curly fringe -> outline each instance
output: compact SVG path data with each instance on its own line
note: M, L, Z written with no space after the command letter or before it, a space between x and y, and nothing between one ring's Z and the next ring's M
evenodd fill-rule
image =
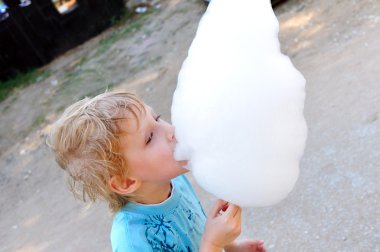
M109 182L111 177L116 175L122 178L127 175L127 165L121 153L119 141L120 128L118 122L132 117L137 119L139 114L146 112L144 104L134 94L126 93L107 92L92 98L86 98L77 102L66 109L59 120L54 124L51 131L47 142L49 146L54 152L56 160L60 167L68 173L68 179L69 187L75 197L86 202L89 198L90 202L94 202L98 199L102 199L107 201L112 212L116 212L129 202L129 197L125 195L119 195L112 191Z

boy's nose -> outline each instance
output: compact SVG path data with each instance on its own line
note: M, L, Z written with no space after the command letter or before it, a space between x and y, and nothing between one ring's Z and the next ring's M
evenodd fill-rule
M167 135L168 136L168 140L171 141L176 141L175 134L175 127L171 125L170 124Z

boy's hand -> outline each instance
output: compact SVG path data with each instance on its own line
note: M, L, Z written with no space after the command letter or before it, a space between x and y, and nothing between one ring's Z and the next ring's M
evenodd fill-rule
M204 233L201 239L200 247L200 251L221 251L227 245L232 243L239 235L241 231L241 208L237 206L226 202L221 200L218 200L208 217L207 220Z
M264 245L264 242L260 240L246 239L247 240L242 240L234 242L231 244L225 247L225 251L228 252L267 252L267 251Z

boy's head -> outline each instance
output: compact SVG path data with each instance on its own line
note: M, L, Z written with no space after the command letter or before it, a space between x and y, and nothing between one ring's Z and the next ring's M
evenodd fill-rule
M188 171L182 167L185 163L176 161L173 156L176 140L174 134L174 127L167 123L154 113L152 109L132 94L126 93L118 93L108 92L92 98L86 98L72 105L66 109L60 119L53 125L48 142L54 152L58 163L69 175L69 182L71 189L75 196L84 200L86 195L94 202L97 198L104 198L109 204L110 209L115 212L127 203L131 196L142 200L147 192L156 186Z
M140 113L145 113L145 107L143 103L134 95L127 93L115 93L109 92L97 96L91 99L86 98L72 105L66 109L60 119L53 125L48 142L49 146L53 149L57 162L69 175L69 180L70 188L74 195L85 200L86 194L93 202L97 198L102 198L107 200L112 211L116 211L128 202L128 197L114 192L109 182L112 177L122 178L127 176L126 161L123 155L120 144L120 136L123 132L121 121L122 122L129 119L137 119Z

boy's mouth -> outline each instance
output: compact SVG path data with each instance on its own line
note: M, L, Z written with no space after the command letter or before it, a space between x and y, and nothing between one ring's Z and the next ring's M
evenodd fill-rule
M172 143L173 141L172 148L172 152L174 153L177 142L178 143L176 138L174 134L173 136L173 140Z

